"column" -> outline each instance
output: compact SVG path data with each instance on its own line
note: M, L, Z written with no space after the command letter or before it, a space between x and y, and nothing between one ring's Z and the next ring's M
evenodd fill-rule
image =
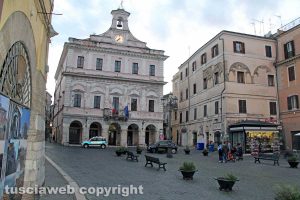
M127 147L127 129L122 129L120 134L121 136L121 140L120 145L126 147Z
M145 146L145 129L141 130L139 130L139 146Z

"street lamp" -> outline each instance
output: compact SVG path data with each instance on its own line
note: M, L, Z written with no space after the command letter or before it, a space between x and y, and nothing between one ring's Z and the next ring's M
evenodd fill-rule
M172 116L171 118L172 110L177 109L177 100L178 100L176 96L173 96L171 93L167 96L166 94L162 99L161 97L162 104L163 102L163 106L169 113L168 120L168 124L167 139L170 140L171 140L172 137L170 136L172 135L171 130L171 122ZM172 158L173 157L171 153L171 143L169 143L168 146L167 156L168 158Z

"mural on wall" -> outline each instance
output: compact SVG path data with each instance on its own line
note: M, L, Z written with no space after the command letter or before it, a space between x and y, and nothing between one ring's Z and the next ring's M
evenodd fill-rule
M1 195L4 187L6 186L11 187L22 187L24 182L25 164L25 160L26 154L28 129L30 124L30 110L17 104L6 97L0 95L0 143L1 155L2 159L1 170L1 184L0 182ZM3 194L3 199L20 199L23 197L19 194Z

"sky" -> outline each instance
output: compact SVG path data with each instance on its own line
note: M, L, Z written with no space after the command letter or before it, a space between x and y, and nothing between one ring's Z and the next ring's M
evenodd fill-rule
M138 39L147 43L148 48L163 50L169 58L164 62L164 79L167 83L164 87L164 94L168 93L172 91L172 86L171 81L174 74L178 71L178 67L184 62L198 49L220 32L225 30L257 35L263 35L270 31L275 32L280 26L288 23L299 17L300 4L300 0L123 0L123 8L131 14L129 18L129 28L132 34ZM67 42L69 37L81 39L87 38L92 34L101 34L108 30L111 24L112 16L110 12L120 7L121 0L56 0L54 3L54 13L63 15L53 15L52 20L52 24L55 30L60 34L52 38L50 43L48 60L49 70L47 84L47 91L53 96L55 88L55 81L54 77L60 56L65 42Z

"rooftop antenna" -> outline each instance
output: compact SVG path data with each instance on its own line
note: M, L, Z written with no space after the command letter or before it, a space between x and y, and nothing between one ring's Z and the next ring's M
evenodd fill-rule
M255 22L253 22L249 24L253 25L254 31L254 35L256 35L256 31Z
M275 24L272 24L271 19L270 17L269 19L269 31L272 32L272 29Z
M264 28L263 23L264 25L264 21L262 19L261 21L256 19L252 19L252 20L260 23L260 35L262 35L262 31L261 33L262 29L263 26L263 30L264 33Z
M124 0L121 0L120 4L119 9L124 9L123 4Z
M279 17L280 23L280 27L282 27L282 19L280 15L273 15L276 16L278 19Z

